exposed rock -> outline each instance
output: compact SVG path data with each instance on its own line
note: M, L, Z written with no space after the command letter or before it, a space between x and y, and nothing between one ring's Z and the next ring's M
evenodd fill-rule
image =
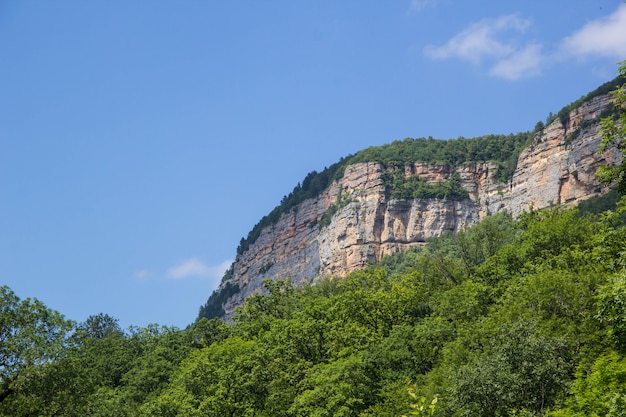
M521 153L512 180L507 184L498 184L493 177L487 178L478 189L478 196L481 206L481 217L486 214L506 210L516 216L531 207L539 209L561 204L574 205L580 201L601 193L602 188L594 176L599 164L617 162L618 154L612 151L601 155L597 153L600 141L599 123L592 123L570 141L568 136L582 120L597 120L603 110L611 106L607 95L594 98L571 112L565 125L557 118L536 136L532 144Z
M516 216L532 207L539 209L560 204L570 205L603 192L594 175L600 163L617 163L618 154L611 151L600 156L597 152L600 138L597 120L603 110L610 106L608 96L598 96L571 112L564 124L557 118L536 135L532 144L521 153L511 182L503 183L496 181L496 165L489 163L474 163L455 168L450 166L416 163L405 166L405 175L418 175L430 182L446 180L455 172L459 173L463 186L470 192L470 198L463 201L429 199L387 200L382 179L383 166L376 163L365 163L348 166L342 179L331 184L318 198L306 200L290 212L283 215L276 224L263 229L259 237L235 262L231 283L238 285L242 290L227 301L224 307L227 317L249 296L261 290L264 278L289 278L298 286L321 276L341 276L379 260L385 255L398 253L447 231L456 232L475 223L488 214L505 210ZM321 228L319 223L323 215L337 200L339 193L350 202L334 213L329 226Z

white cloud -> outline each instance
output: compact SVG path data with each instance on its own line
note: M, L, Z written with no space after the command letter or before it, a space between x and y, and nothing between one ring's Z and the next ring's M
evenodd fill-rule
M168 278L177 279L182 279L192 277L209 277L209 267L201 260L197 258L191 258L183 261L172 267L167 270L166 275Z
M499 61L490 69L489 74L500 78L511 80L517 80L524 77L536 75L540 73L543 60L541 53L542 46L538 44L531 44Z
M470 62L475 65L483 64L489 68L488 75L509 80L517 80L521 78L537 75L541 72L541 68L546 62L545 57L542 53L542 45L538 43L531 43L520 40L520 35L524 34L533 23L529 20L514 14L499 17L495 19L486 19L473 24L453 37L444 45L437 47L432 45L425 48L424 53L432 59L443 59L456 58Z
M546 53L542 44L524 39L524 34L531 25L531 21L514 14L492 19L486 19L471 25L454 36L443 45L429 45L424 48L424 54L433 60L460 59L485 68L490 76L511 80L538 75L546 65L569 58L606 57L621 60L626 59L626 4L621 4L611 15L591 21L569 36L557 43L558 47ZM419 0L414 0L416 6L423 2Z
M208 266L201 259L194 257L185 260L170 268L166 271L166 275L168 278L177 280L196 277L201 278L205 278L218 279L222 277L224 273L230 266L232 262L231 260L227 260L216 266Z
M589 22L576 32L563 40L562 47L569 54L580 57L586 57L591 55L615 58L620 60L626 58L626 4L620 4L616 11L609 16Z
M493 19L486 19L473 24L450 39L447 43L442 46L428 45L423 52L432 59L440 59L457 58L477 64L486 58L497 58L506 57L515 53L517 49L512 40L506 40L500 39L509 32L523 33L531 24L530 20L523 19L516 15L508 15Z

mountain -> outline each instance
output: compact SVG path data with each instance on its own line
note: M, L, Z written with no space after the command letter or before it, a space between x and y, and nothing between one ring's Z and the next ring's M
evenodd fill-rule
M598 165L619 163L619 153L610 151L599 154L599 120L613 111L608 92L619 83L618 78L564 108L544 124L539 122L533 131L512 135L492 135L471 139L460 138L455 140L407 139L379 147L368 148L318 173L310 173L279 206L261 220L239 246L236 260L200 312L199 317L229 317L250 296L262 290L264 279L290 278L296 286L313 282L317 277L332 276L340 277L390 255L424 244L430 238L449 232L457 232L476 223L489 214L506 211L516 216L530 208L540 209L557 205L572 205L605 192L595 177Z

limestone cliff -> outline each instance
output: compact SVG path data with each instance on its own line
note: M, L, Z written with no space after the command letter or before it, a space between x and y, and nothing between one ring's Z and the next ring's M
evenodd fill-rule
M570 205L603 192L594 175L599 163L616 162L617 155L610 153L601 155L597 153L600 138L597 122L601 113L610 107L609 96L602 95L586 102L563 118L557 118L536 134L531 145L522 152L511 180L506 183L496 181L496 165L488 162L467 164L460 167L415 163L405 165L405 175L417 175L433 183L447 179L455 172L460 175L463 187L468 190L470 198L460 201L432 199L389 200L382 177L384 167L377 163L362 163L348 166L342 178L335 181L316 198L306 200L280 218L276 223L262 230L259 237L239 256L233 266L232 277L222 283L222 287L228 284L239 286L240 291L228 299L223 306L227 317L248 297L261 289L264 278L291 278L296 285L312 281L319 276L341 276L379 260L385 255L397 253L448 231L455 232L475 223L488 214L504 210L516 215L532 207L539 209L560 204ZM329 224L320 224L324 214L334 205L335 210Z

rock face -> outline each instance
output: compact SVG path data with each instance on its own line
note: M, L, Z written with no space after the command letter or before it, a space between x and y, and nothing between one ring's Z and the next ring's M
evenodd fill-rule
M597 96L571 112L566 120L556 119L535 136L532 144L522 152L511 182L503 183L496 181L496 166L491 163L473 163L458 167L417 163L405 165L405 175L418 175L430 182L443 181L456 172L460 175L463 187L469 191L471 198L461 201L429 199L388 200L382 178L383 167L376 163L364 163L348 166L342 179L334 182L317 198L306 200L290 212L282 215L277 223L262 230L259 238L234 262L232 278L227 282L237 285L241 290L225 302L224 309L228 318L247 297L262 289L264 279L290 278L295 285L307 283L320 276L342 276L386 255L398 253L447 231L456 232L475 223L488 214L506 210L515 216L532 207L539 209L557 205L572 205L603 192L594 175L599 164L619 162L617 153L608 152L602 155L597 153L600 139L598 120L602 111L610 107L609 96ZM320 228L320 221L327 210L338 201L338 197L345 202L332 218L329 225Z

